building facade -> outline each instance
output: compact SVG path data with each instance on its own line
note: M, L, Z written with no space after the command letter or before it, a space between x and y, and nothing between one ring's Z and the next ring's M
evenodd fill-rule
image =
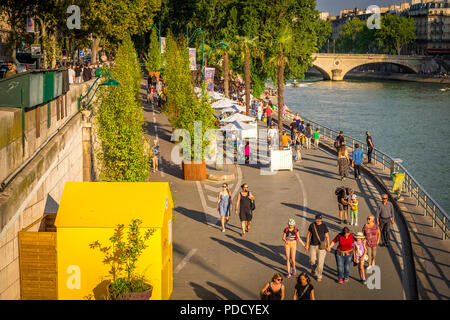
M398 5L391 5L379 8L382 16L388 14L394 14L412 18L415 22L417 37L416 41L403 52L405 54L450 54L450 0L411 0L411 3L405 2ZM338 16L329 15L329 13L321 14L321 18L332 22L332 43L331 48L333 48L346 22L354 18L357 18L363 21L367 21L375 12L374 10L353 8L355 9L345 9L341 10Z

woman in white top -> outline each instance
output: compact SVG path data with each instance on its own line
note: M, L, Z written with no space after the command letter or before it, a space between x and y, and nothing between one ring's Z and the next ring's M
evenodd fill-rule
M348 166L350 162L349 156L345 146L341 146L338 151L337 165L339 169L339 174L341 177L341 181L345 180L345 178L348 174Z

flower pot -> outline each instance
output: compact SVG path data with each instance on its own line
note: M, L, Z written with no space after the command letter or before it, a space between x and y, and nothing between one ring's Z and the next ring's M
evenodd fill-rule
M204 161L188 161L184 162L184 160L182 165L183 169L183 176L184 180L195 181L199 181L204 180L207 178L206 171L206 162Z
M151 298L152 294L153 287L151 286L150 285L150 289L147 290L142 292L132 292L124 294L122 297L115 299L118 300L148 300ZM111 293L110 285L108 285L107 287L106 285L107 291L107 296L110 297L110 291Z

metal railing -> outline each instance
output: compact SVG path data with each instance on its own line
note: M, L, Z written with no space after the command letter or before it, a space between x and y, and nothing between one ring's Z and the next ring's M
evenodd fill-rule
M412 175L407 170L403 165L387 154L376 148L374 148L372 154L372 159L375 164L380 164L383 169L390 169L391 173L401 171L405 173L405 177L403 183L403 191L409 194L410 197L415 198L416 202L416 206L423 206L423 215L425 216L429 215L432 219L432 226L434 227L438 226L442 231L442 240L449 238L448 230L450 226L449 217L445 210L433 199ZM317 127L321 135L329 138L334 141L339 132L310 120L300 116L305 124L310 123L314 131ZM359 139L344 135L345 141L345 145L353 150L355 143L358 143L362 151L367 153L367 144ZM292 122L296 115L286 109L286 113L284 119ZM275 105L275 114L277 114L277 108Z

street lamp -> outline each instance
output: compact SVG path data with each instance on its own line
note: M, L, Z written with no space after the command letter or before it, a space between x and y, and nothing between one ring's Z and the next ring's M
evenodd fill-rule
M99 85L94 92L94 93L88 102L85 106L88 106L92 100L100 86L113 86L120 85L120 83L116 80L111 78L111 75L107 69L103 68L100 68L96 70L96 74L97 78L89 89L85 96L78 98L78 111L80 111L81 107L81 101L87 97L91 91L95 84L103 75L108 76L108 79Z
M212 45L210 49L207 53L206 55L207 57L207 62L209 59L210 55L214 52L215 48L220 47L227 47L228 45L222 40L218 40ZM202 78L204 81L204 74L203 61L202 64ZM203 55L202 57L202 62L203 60Z
M159 27L158 27L155 25L154 24L150 24L149 27L155 28L156 32L157 30L158 35L159 43L161 49L161 21L159 21Z

